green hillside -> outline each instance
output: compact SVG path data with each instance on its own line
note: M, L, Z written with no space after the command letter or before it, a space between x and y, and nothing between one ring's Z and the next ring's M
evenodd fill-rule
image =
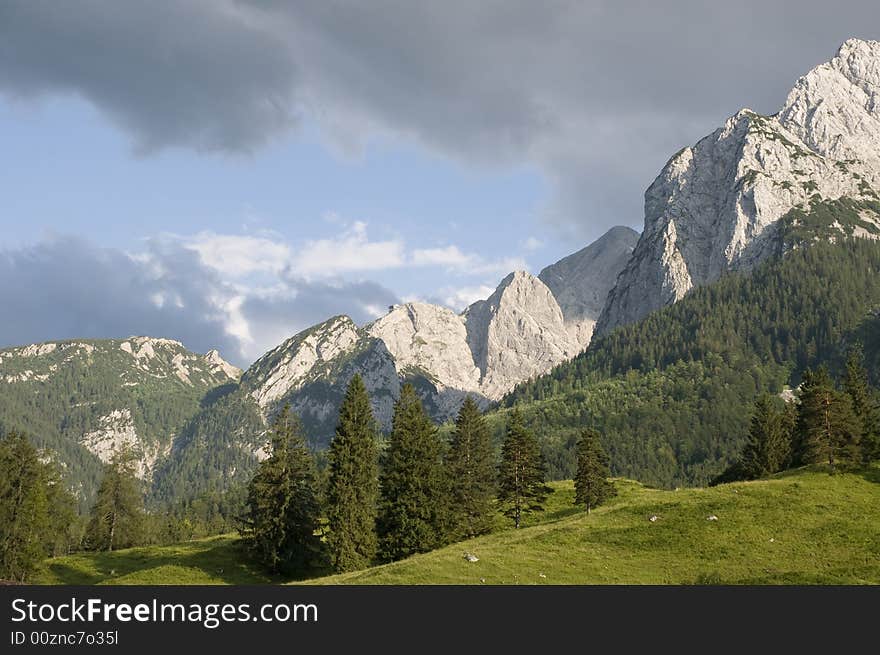
M664 487L705 484L726 467L741 449L755 397L762 392L780 393L786 385L796 387L805 368L826 364L834 371L840 367L846 347L857 340L865 341L867 358L876 382L878 354L877 309L880 305L880 243L860 238L797 248L781 258L769 260L750 273L733 273L708 286L697 288L678 303L596 339L583 354L539 378L520 385L505 400L493 420L497 437L501 432L508 407L518 406L528 426L541 436L551 478L571 478L574 463L573 448L578 431L585 426L596 427L603 435L603 444L611 459L613 474ZM821 205L824 217L841 215L838 207Z
M619 496L590 514L572 506L573 490L570 482L555 483L546 511L518 531L500 521L494 533L405 560L353 573L311 580L320 584L540 584L695 584L880 584L880 467L866 471L832 476L820 471L800 470L767 480L671 491L648 488L633 481L618 480ZM243 561L234 536L226 536L165 547L136 548L113 553L85 554L49 559L37 581L46 584L232 584L273 582ZM465 551L480 559L470 563L463 558Z
M199 411L211 392L232 382L229 375L206 356L189 352L179 342L163 339L132 337L113 340L68 340L0 350L0 433L16 430L25 432L37 447L45 449L62 467L66 482L79 498L83 510L88 509L102 471L101 462L96 453L101 445L111 440L111 433L124 435L148 470L169 451L174 435Z

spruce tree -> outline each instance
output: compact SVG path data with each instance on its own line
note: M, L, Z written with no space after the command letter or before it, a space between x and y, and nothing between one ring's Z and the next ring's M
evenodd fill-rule
M588 513L616 493L613 483L608 479L610 475L608 458L600 443L600 435L596 430L587 429L582 432L577 445L577 469L574 481L575 485L575 505L585 505Z
M104 473L90 517L85 536L86 545L89 549L110 551L135 545L141 541L144 521L143 510L143 495L140 483L134 475L135 460L130 450L124 450L116 453L104 469Z
M741 459L741 468L746 479L756 479L781 471L790 457L791 443L791 435L788 429L788 421L784 412L777 408L775 399L770 394L764 394L756 400L748 437Z
M450 488L449 499L450 522L453 539L464 539L491 531L494 513L493 503L496 491L496 471L489 429L476 403L471 397L466 397L457 417L447 456L447 470Z
M865 463L880 457L880 413L874 402L869 385L867 371L864 365L864 354L861 344L857 343L850 350L847 358L843 383L844 389L851 399L853 410L861 426L861 442L862 458Z
M538 442L533 434L524 427L519 411L515 407L510 413L501 452L501 461L499 469L498 499L504 509L504 514L513 520L516 528L520 527L522 518L525 513L543 510L543 504L551 490L544 482L545 473L543 459Z
M314 461L306 445L298 419L286 405L273 421L270 436L270 456L260 464L248 487L247 509L242 534L255 557L274 573L298 573L316 564L320 553L320 540L316 533L319 523L320 510L316 491Z
M0 443L0 578L22 582L26 580L46 554L44 539L50 527L47 499L42 466L36 450L19 433L10 433Z
M827 462L831 471L835 472L837 465L854 463L860 460L859 442L861 435L861 426L853 410L852 401L848 394L841 393L836 390L825 368L821 366L818 370L805 372L801 392L797 432L799 461L804 464Z
M415 553L425 552L443 545L446 538L446 482L442 462L442 446L436 428L427 415L412 384L405 384L395 405L390 439L380 480L381 497L378 524L381 557L386 560L400 559Z
M339 571L355 570L366 567L375 559L377 551L377 539L376 526L378 494L376 427L366 388L360 376L355 374L349 385L339 411L339 420L334 438L329 447L329 478L327 488L327 509L328 531L326 539L332 566Z

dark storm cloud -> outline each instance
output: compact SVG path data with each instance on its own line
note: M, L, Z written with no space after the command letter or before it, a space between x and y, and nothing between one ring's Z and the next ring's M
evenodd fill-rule
M139 150L149 151L168 146L183 146L203 150L246 151L261 145L295 122L294 95L297 85L296 67L290 55L282 32L268 28L260 11L240 11L234 2L171 1L121 2L114 0L73 0L62 3L44 0L13 0L0 3L0 90L24 97L45 93L68 93L82 96L107 113L118 124L131 133Z
M123 338L134 334L177 339L198 353L217 347L229 361L244 367L270 348L299 331L336 313L350 313L359 323L373 317L368 307L374 304L381 309L397 300L392 293L374 283L310 283L300 280L288 280L283 289L266 298L225 283L216 272L202 264L197 253L170 241L150 241L146 252L134 258L118 250L100 248L80 239L60 236L23 249L0 251L0 305L4 311L4 320L0 321L0 347L71 338ZM250 336L239 334L242 323L250 327ZM236 306L237 318L229 312L230 303Z
M231 0L130 3L87 1L56 3L23 0L3 3L0 9L0 88L15 94L67 91L81 94L117 120L145 147L175 146L248 151L286 131L297 114L309 116L340 144L353 147L375 133L399 134L464 161L494 165L529 164L546 174L558 193L546 213L556 224L577 226L584 236L594 236L613 223L640 224L644 190L671 153L701 137L744 105L772 114L798 76L831 56L847 37L880 38L880 4L875 0L830 2L826 0L713 2L556 1L410 2L388 0L299 3Z

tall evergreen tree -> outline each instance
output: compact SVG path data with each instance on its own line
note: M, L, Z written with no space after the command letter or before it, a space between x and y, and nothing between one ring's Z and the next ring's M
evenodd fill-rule
M332 564L337 571L356 570L367 566L376 558L377 548L376 526L378 494L376 427L366 388L360 376L355 374L349 385L339 411L339 420L334 438L329 447L329 478L327 488L327 509L328 531L326 540Z
M449 501L450 521L453 539L461 539L483 534L491 530L494 512L493 502L496 490L496 472L490 432L485 420L476 403L471 397L466 397L457 417L447 456L447 470L450 488Z
M134 472L134 457L130 451L124 450L116 453L105 467L104 473L90 517L85 536L86 546L92 549L111 551L117 548L125 548L136 544L141 540L144 520L143 513L143 494Z
M852 401L848 394L841 393L836 390L825 368L821 367L815 371L807 371L804 376L801 392L797 431L799 460L802 464L827 462L832 472L841 464L850 464L860 460L859 442L861 434L861 426L853 410Z
M591 428L582 431L577 447L577 472L574 480L575 486L575 505L585 505L587 513L617 493L613 484L609 479L609 460L601 445L599 433Z
M0 442L0 577L17 581L25 581L45 556L44 537L50 528L47 500L42 467L37 452L21 434L11 433Z
M290 408L287 404L273 421L270 438L270 456L260 464L248 487L247 511L242 533L249 547L258 559L273 572L297 573L315 564L320 554L320 540L316 533L319 523L320 509L316 493L314 461L307 447L297 417L290 412Z
M505 515L513 520L516 528L520 527L523 514L543 510L543 504L551 490L544 482L545 473L543 459L538 442L533 434L525 428L519 410L514 407L509 416L504 441L502 447L499 471L498 498L504 510Z
M68 554L72 548L78 545L77 529L79 525L75 498L66 488L60 473L56 465L50 462L43 465L43 472L48 514L48 529L44 538L45 549L49 556L57 556Z
M748 437L741 459L741 468L746 479L757 479L779 471L785 466L790 457L791 445L791 435L788 429L789 422L784 411L777 408L775 399L770 394L764 394L756 400Z
M864 352L861 344L857 343L849 351L846 363L843 385L845 391L851 399L853 410L861 426L861 440L862 460L867 462L880 457L880 414L872 396L868 381L868 374L864 364Z
M405 384L395 405L390 439L380 480L381 497L378 524L381 557L387 560L401 559L415 553L428 551L444 544L446 537L446 482L442 462L442 446L436 428L427 415L412 384Z

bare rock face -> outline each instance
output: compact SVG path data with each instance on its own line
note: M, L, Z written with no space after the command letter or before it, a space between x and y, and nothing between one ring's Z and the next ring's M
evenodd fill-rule
M466 396L472 396L482 408L501 397L520 382L547 371L555 365L577 354L581 347L565 321L563 313L549 288L534 276L522 271L509 274L489 299L475 303L460 316L443 307L417 302L393 306L386 315L361 329L346 316L338 316L298 334L264 356L242 375L241 386L267 419L288 402L320 440L326 440L332 432L338 407L351 376L360 373L372 398L374 415L383 428L390 428L393 406L403 382L412 382L435 420L453 419Z
M325 433L335 422L335 415L348 383L355 373L360 374L372 398L374 414L380 422L390 424L394 398L398 395L399 381L393 358L382 341L375 339L346 316L337 316L296 335L262 357L242 375L241 387L258 405L266 418L278 411L286 402L301 416L307 427L319 426Z
M793 208L808 210L813 202L843 198L874 200L880 187L880 41L847 40L833 60L814 69L798 81L778 115L766 118L744 108L728 120L722 128L672 157L645 195L645 227L631 259L611 292L595 330L598 335L635 320L656 309L680 300L692 287L716 281L725 271L750 268L778 250L780 220Z
M260 358L248 371L243 380L252 387L251 395L261 408L266 408L302 386L321 372L330 369L336 359L347 354L361 338L358 328L347 316L337 316L294 336Z
M629 227L614 227L596 241L579 251L542 270L538 277L550 289L561 308L565 325L581 349L586 348L591 339L594 327L606 302L609 291L614 287L617 277L629 260L640 235Z
M487 300L474 303L464 313L467 330L468 343L481 376L480 388L487 397L497 399L512 389L515 384L547 371L553 366L574 356L579 352L580 346L566 327L561 309L549 288L537 278L523 271L517 271L507 276Z
M370 325L367 330L370 335L383 341L395 360L398 371L404 373L408 371L422 372L443 386L468 391L479 392L480 372L475 365L467 340L467 332L464 319L447 308L416 302L393 306L390 312Z

